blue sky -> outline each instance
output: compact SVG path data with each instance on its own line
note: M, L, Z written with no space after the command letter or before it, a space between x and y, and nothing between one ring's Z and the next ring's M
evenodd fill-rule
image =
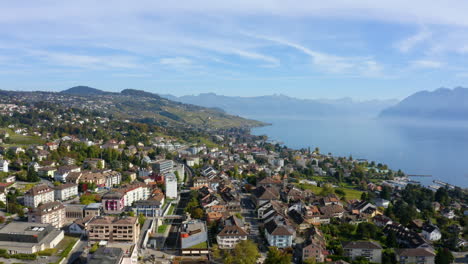
M87 85L105 90L118 91L127 88L143 89L151 92L179 95L213 92L226 95L253 96L271 94L283 94L304 98L331 98L350 97L361 100L376 98L401 98L420 90L432 90L442 87L468 86L468 9L468 2L464 1L365 1L336 0L322 1L250 1L246 0L230 1L92 1L1 1L0 6L0 89L19 90L60 90L77 85Z

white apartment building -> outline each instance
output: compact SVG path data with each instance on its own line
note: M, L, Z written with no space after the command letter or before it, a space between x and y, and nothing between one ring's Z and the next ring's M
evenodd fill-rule
M24 203L26 207L36 208L40 203L44 204L55 201L54 200L54 190L48 187L46 184L35 186L26 192L24 196Z
M65 183L67 184L62 184L58 186L55 187L54 190L55 199L58 200L63 201L68 200L76 196L78 196L78 186L77 184L69 183Z
M150 190L146 184L142 183L138 183L138 184L131 185L126 188L125 187L125 192L124 197L125 197L124 201L124 205L127 206L132 206L132 205L135 201L146 200L149 198L150 194Z
M177 178L174 173L168 173L164 175L165 179L166 198L172 199L176 199L178 197L177 186Z

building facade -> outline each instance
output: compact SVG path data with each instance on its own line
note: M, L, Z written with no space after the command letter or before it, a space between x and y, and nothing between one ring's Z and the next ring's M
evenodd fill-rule
M68 200L74 197L78 196L78 185L76 184L70 183L66 183L55 187L54 190L55 199L58 200L63 201Z
M371 262L377 263L381 263L382 259L382 247L377 242L363 241L354 241L343 244L344 251L344 255L354 261L358 257L363 257L367 259Z
M86 228L88 235L88 239L91 241L105 241L122 242L126 242L137 243L139 238L140 228L137 217L111 217L107 216L105 217L97 217L92 220L87 224Z
M54 200L54 190L48 187L48 186L44 184L42 185L38 185L33 187L25 193L24 198L24 203L26 207L35 208L40 204L44 204L55 201Z
M54 227L59 228L63 227L66 221L65 206L61 203L57 201L49 203L43 204L39 206L31 212L28 213L28 221L33 223L50 224Z

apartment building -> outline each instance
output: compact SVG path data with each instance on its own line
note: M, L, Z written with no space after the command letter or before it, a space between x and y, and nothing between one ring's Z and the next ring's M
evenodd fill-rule
M51 224L54 228L59 228L63 227L66 221L65 207L61 202L56 201L51 203L42 204L32 211L28 213L28 222L44 224Z
M126 242L137 243L139 237L140 229L137 217L113 217L107 216L105 217L98 217L89 222L86 228L88 235L88 239L91 241L105 241L122 242Z
M39 204L44 204L55 201L54 200L54 190L50 188L47 185L43 184L42 185L38 185L33 187L25 193L24 198L24 205L27 207L34 208L38 207Z
M430 250L426 248L407 248L403 249L395 249L396 259L400 264L408 264L412 263L419 264L434 264L435 262L435 253Z
M371 262L377 263L381 263L382 259L382 248L379 243L370 241L352 241L343 244L344 255L348 257L352 260L356 259L358 257L363 257L367 259Z
M177 186L177 179L174 173L168 173L164 175L165 177L165 184L166 194L166 198L172 199L176 199L178 197Z
M63 201L68 200L74 197L78 196L78 185L76 184L70 183L66 183L55 187L54 190L55 199L58 200Z

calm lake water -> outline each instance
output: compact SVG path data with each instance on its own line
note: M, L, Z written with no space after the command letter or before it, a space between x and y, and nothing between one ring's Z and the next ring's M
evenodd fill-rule
M280 141L289 147L295 148L318 147L322 153L331 153L336 156L342 156L367 159L387 164L394 170L402 169L406 174L432 175L431 178L416 177L412 178L426 185L430 185L434 179L441 180L462 187L468 187L468 126L451 123L437 123L428 124L409 122L393 122L378 120L322 120L302 118L282 118L250 116L252 118L270 123L273 125L254 129L252 133L258 135L266 135L272 140Z

